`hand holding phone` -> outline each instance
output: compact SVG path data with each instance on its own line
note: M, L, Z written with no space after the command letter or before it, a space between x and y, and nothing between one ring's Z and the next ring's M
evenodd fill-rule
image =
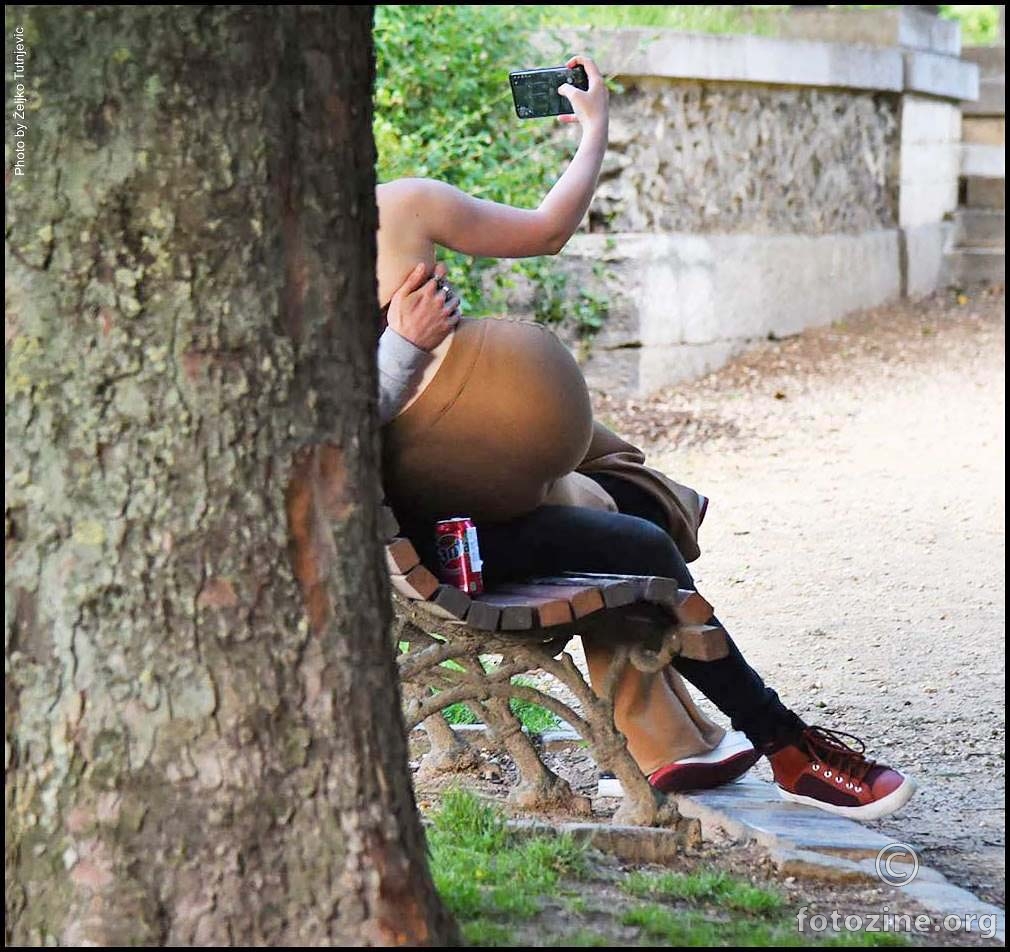
M517 70L508 73L516 112L519 119L538 118L562 115L572 115L574 111L572 104L566 97L558 93L558 88L567 84L584 91L589 90L589 79L585 68L580 64L555 67Z

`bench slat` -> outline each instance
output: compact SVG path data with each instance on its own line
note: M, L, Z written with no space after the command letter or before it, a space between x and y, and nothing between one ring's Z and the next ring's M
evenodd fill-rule
M472 604L470 596L457 587L441 583L434 598L424 604L423 608L440 617L462 621L466 618Z
M615 608L627 606L639 600L639 588L633 582L623 579L613 579L600 576L591 577L574 573L567 573L562 576L554 576L535 579L536 583L581 584L593 586L600 590L607 608Z
M595 580L600 584L604 579L627 581L636 591L636 599L662 605L670 610L682 624L704 624L712 618L713 607L696 590L680 589L676 580L665 577L583 573L566 573L564 577L589 583Z
M472 600L466 618L466 622L468 626L479 630L492 632L500 629L501 623L502 609L491 604ZM510 630L525 629L532 628L532 611L528 611L525 624L513 625Z
M405 574L421 562L420 558L410 540L402 536L391 540L385 547L385 554L388 571L392 574Z
M405 574L390 574L390 581L393 587L405 597L414 600L426 601L439 589L440 581L424 566L419 564Z
M506 629L506 616L511 617L509 609L516 608L528 608L535 617L539 627L548 627L573 621L572 610L566 600L544 596L497 594L498 590L475 597L474 601L493 605L502 608L501 628Z
M595 587L553 583L536 579L524 584L514 583L499 586L495 591L509 594L563 598L569 603L573 617L577 619L603 609L605 604L601 590Z
M709 625L681 625L678 630L681 646L680 654L687 658L702 661L710 661L719 660L726 657L729 653L725 630L721 627Z

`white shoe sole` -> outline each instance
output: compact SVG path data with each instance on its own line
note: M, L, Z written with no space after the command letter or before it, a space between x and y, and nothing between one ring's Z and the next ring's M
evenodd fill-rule
M753 746L742 731L728 731L717 747L706 754L695 757L688 757L675 762L680 765L699 764L719 764L739 755L753 750ZM624 791L620 780L616 778L599 778L597 796L602 797L624 797Z
M823 802L816 799L791 793L779 787L780 796L788 801L810 806L832 814L858 820L872 820L886 816L902 808L910 799L917 789L917 785L911 777L905 776L903 783L891 793L877 801L857 807L844 807Z
M723 762L739 754L754 750L753 746L743 732L735 731L726 732L724 737L718 746L706 754L693 757L683 758L675 763L680 764L705 764L710 763L715 764Z

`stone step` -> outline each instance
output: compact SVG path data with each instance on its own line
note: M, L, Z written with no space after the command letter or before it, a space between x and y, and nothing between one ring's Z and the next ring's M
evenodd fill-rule
M966 208L959 208L955 214L956 229L955 234L955 246L982 248L1004 247L1005 243L1005 211L1001 210Z
M1005 74L1005 48L1001 46L971 46L962 48L961 58L967 61L972 62L979 66L981 79L1002 78Z
M1005 116L1005 80L1001 77L997 79L982 79L979 84L979 97L977 101L962 101L962 115L967 116Z
M983 208L1001 210L1005 209L1005 179L970 176L965 179L966 187L964 204L972 208Z
M974 117L964 116L962 123L962 143L967 144L974 144L996 146L1003 146L1005 142L1005 119L1001 117L990 117L986 116Z
M1005 282L1005 248L956 248L947 255L947 277L948 283L958 286L1001 282Z
M998 145L973 144L969 143L961 145L961 176L969 177L1005 178L1005 146Z

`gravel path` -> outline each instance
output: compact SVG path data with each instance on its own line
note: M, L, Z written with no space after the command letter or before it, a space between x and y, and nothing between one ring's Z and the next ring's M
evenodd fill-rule
M698 583L753 665L807 721L858 734L876 758L912 772L921 788L904 812L873 824L880 831L923 848L923 861L987 900L1003 905L1005 876L1005 576L1004 517L1005 311L1002 287L961 298L949 293L864 313L789 340L768 342L712 375L638 402L621 403L596 395L598 416L647 451L651 464L712 497L701 538L704 555L693 565Z

